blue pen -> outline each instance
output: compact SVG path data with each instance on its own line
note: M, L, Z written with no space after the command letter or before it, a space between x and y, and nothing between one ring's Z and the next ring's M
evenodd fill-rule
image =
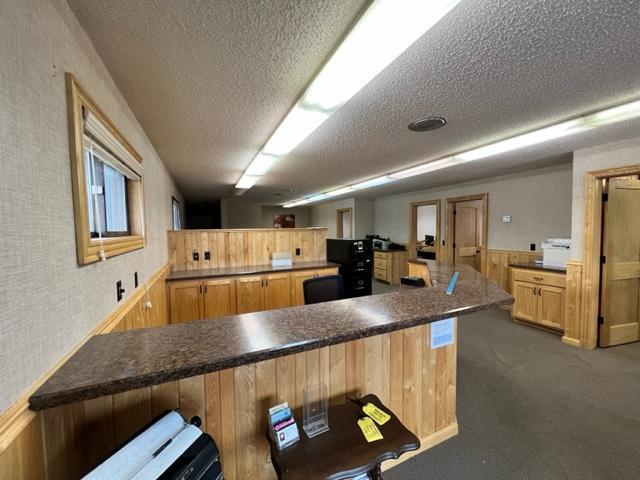
M453 293L457 280L459 273L459 272L455 271L448 285L446 292L449 296Z

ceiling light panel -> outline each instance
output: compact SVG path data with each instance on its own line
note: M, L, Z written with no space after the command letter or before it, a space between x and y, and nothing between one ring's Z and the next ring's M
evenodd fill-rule
M330 115L327 113L315 110L311 110L298 106L293 108L278 127L264 147L263 152L268 155L285 156L325 121Z
M640 100L632 102L607 109L583 117L584 123L591 126L598 126L607 125L621 121L640 117Z
M252 176L245 174L244 174L235 186L238 189L248 189L252 187L257 181L260 177L258 176Z
M254 176L261 176L265 174L278 159L278 157L271 155L267 155L260 153L254 159L245 172L245 175Z
M382 177L377 177L357 184L351 185L351 189L358 190L368 188L392 182L395 180L388 176L380 176Z

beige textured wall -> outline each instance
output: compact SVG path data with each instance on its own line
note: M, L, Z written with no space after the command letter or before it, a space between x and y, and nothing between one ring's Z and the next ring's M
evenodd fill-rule
M529 250L529 243L536 243L537 250L541 248L540 242L550 237L569 237L571 233L571 204L572 170L571 162L556 166L533 170L472 182L422 191L377 198L375 202L375 231L382 236L388 236L395 242L408 243L410 203L425 200L433 200L480 193L489 193L488 247L495 249ZM445 204L443 200L441 216L442 221L441 234L444 239ZM502 215L512 215L512 224L502 224Z
M640 165L640 138L627 140L598 146L587 149L574 151L573 186L572 217L572 260L582 260L583 250L584 216L584 204L585 176L587 172L631 165Z
M241 198L226 198L221 200L221 228L271 228L273 225L273 218L274 214L292 214L296 216L296 227L301 228L305 228L310 226L310 211L309 207L296 207L287 209L274 205L264 205L239 197Z
M324 227L328 229L327 238L336 238L337 233L336 229L337 223L337 218L336 209L352 208L352 231L356 232L355 226L353 223L356 216L355 201L353 198L349 198L313 205L310 208L310 220L311 226L318 227Z
M0 150L0 303L0 411L4 410L116 307L115 282L122 279L128 297L132 292L134 271L138 272L141 283L168 261L166 232L171 226L171 196L181 197L142 129L135 119L94 49L64 0L0 0ZM147 248L84 267L77 267L65 97L65 70L73 73L143 157L145 170L144 184Z

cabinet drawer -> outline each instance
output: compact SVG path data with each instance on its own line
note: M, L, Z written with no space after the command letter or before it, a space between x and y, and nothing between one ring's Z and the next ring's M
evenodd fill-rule
M514 281L519 281L532 283L540 285L549 285L564 288L566 284L566 276L563 274L534 270L516 269L512 269L512 277Z
M387 259L381 259L378 258L374 259L374 268L377 269L383 270L387 270Z
M375 251L374 252L374 259L382 259L386 261L387 257L388 254L383 252Z
M377 279L384 281L388 281L388 277L387 272L388 271L376 268L374 270L374 277Z

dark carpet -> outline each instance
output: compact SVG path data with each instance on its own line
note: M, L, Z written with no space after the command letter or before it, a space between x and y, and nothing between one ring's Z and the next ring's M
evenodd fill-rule
M640 343L591 351L585 351L562 344L558 336L512 322L506 311L490 310L459 318L458 388L457 414L460 434L385 473L385 480L515 479L640 480Z

